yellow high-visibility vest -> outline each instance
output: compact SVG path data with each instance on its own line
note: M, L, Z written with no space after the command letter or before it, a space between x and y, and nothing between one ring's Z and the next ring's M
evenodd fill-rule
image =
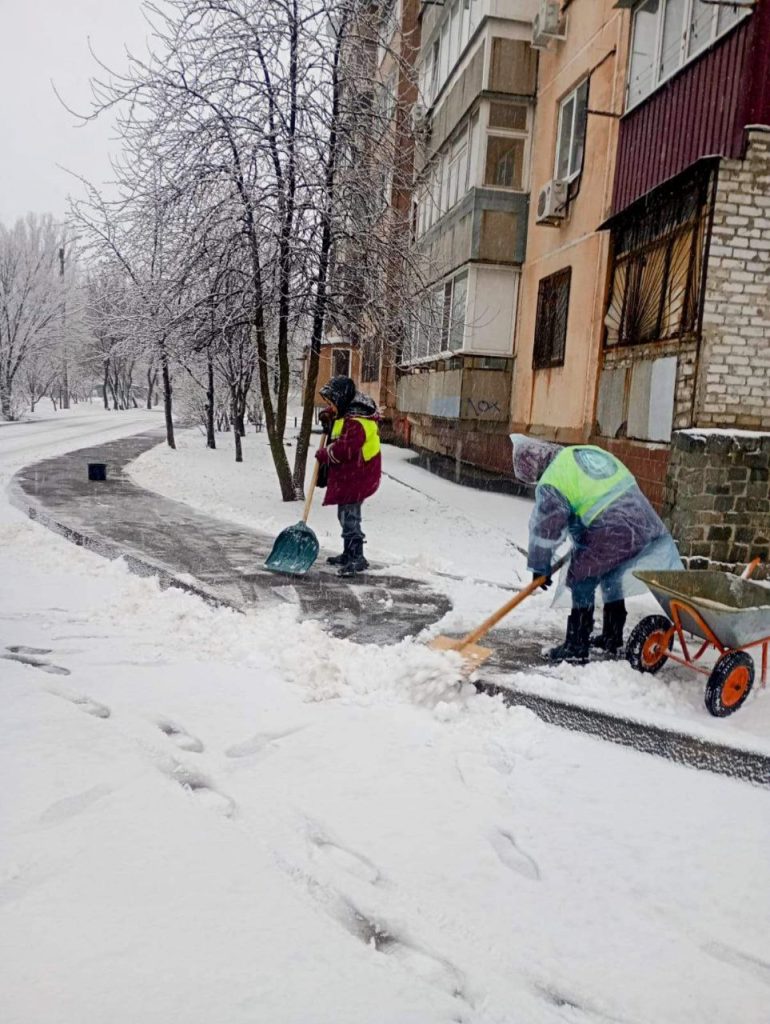
M380 453L381 447L378 426L375 420L359 417L350 417L361 425L365 433L365 442L362 448L363 461L367 462ZM332 442L338 439L341 435L344 424L344 417L336 420L332 428L331 437Z

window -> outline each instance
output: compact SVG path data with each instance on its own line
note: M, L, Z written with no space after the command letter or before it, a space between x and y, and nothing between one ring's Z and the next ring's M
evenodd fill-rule
M457 61L460 47L461 4L460 0L456 0L451 9L449 26L450 40L449 63L451 69Z
M430 76L430 101L434 98L438 90L438 86L440 66L440 37L437 37L432 44L430 67L431 71Z
M453 351L462 349L464 341L467 289L467 272L454 278L451 309L451 319L449 339L449 349Z
M670 0L665 6L663 26L663 33L659 60L660 74L661 79L667 78L679 65L683 44L685 29L685 16L687 0Z
M436 34L429 46L426 39L423 45L423 52L428 54L421 73L423 98L426 103L432 103L454 69L465 50L478 23L481 11L481 0L457 0L452 4L449 0L438 5L444 7L445 13L443 21L435 30Z
M413 328L408 360L415 361L462 349L464 338L467 291L467 272L463 272L425 293L422 298Z
M380 364L380 358L379 345L375 339L369 339L362 345L361 372L361 379L363 383L370 383L379 380Z
M569 301L571 281L571 266L540 280L539 284L533 358L533 370L555 367L564 365Z
M612 229L613 259L609 300L605 322L605 346L644 344L693 336L697 329L701 297L703 260L708 214L711 205L712 173L700 171L671 188L649 198L642 213L631 211L628 218Z
M396 103L397 77L394 71L386 80L377 84L375 111L376 122L375 129L378 136L382 135L390 124L395 113Z
M718 12L717 31L717 36L733 27L746 13L746 9L736 4L728 4L719 8Z
M645 98L689 60L694 58L720 36L727 32L752 11L750 6L710 0L644 0L634 10L627 90L627 107L630 108Z
M693 56L705 48L711 40L717 11L713 5L704 3L703 0L694 0L691 7L687 52L688 56Z
M524 161L524 139L512 138L489 134L487 140L487 151L484 184L490 186L521 190Z
M458 139L454 142L449 159L448 188L447 209L451 209L460 198L465 194L467 181L468 151L467 141L468 137L466 127L464 127Z
M489 116L489 127L524 132L527 128L527 107L521 104L514 104L494 101L490 103Z
M659 0L648 0L635 11L633 22L627 100L628 107L636 104L655 87L654 68L657 50L658 20L660 9Z
M589 83L586 79L563 99L560 105L558 127L555 178L571 181L582 172L585 143Z
M399 0L391 0L393 1L383 8L380 17L379 28L378 51L378 64L381 63L389 49L393 37L399 25L400 11L400 5Z
M332 356L332 376L350 376L350 349L333 349Z

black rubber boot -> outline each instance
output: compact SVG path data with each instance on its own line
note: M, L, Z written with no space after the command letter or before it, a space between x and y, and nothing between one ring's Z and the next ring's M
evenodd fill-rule
M623 600L605 603L603 611L603 624L602 633L591 638L591 646L602 651L606 659L610 660L622 657L624 653L623 633L627 615L626 606Z
M363 539L355 539L350 542L350 557L342 566L339 570L338 575L344 577L349 577L364 572L369 568L369 564L363 554Z
M564 643L554 648L547 653L550 661L559 662L565 661L574 664L587 664L589 657L590 637L593 626L594 611L592 606L591 608L573 608L568 619L566 637Z
M344 540L343 551L340 555L331 556L326 559L327 564L334 566L341 567L347 564L350 559L350 540Z

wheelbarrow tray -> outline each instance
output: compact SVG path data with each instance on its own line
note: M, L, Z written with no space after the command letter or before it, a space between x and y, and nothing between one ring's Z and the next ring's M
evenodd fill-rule
M687 605L695 610L725 648L742 648L770 635L770 589L725 572L710 570L686 571L641 571L634 573L649 589L669 618L673 618L671 611L671 601L680 602L679 613L683 628L703 640L707 639L699 622L687 612Z

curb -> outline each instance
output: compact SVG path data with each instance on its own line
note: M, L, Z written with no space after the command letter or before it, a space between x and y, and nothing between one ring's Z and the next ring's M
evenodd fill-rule
M727 746L699 738L689 734L619 717L570 703L516 690L480 680L474 684L478 692L500 697L507 706L525 706L550 724L589 735L693 768L707 771L762 786L770 786L770 756L755 752Z
M180 579L165 567L122 551L118 546L102 540L96 540L76 529L61 522L37 506L32 504L14 476L11 480L8 489L11 504L18 509L31 520L40 524L78 546L91 551L111 561L122 557L130 572L141 577L156 577L162 590L174 588L199 597L211 607L228 608L243 615L243 610L236 605L213 594L201 585L196 585Z

